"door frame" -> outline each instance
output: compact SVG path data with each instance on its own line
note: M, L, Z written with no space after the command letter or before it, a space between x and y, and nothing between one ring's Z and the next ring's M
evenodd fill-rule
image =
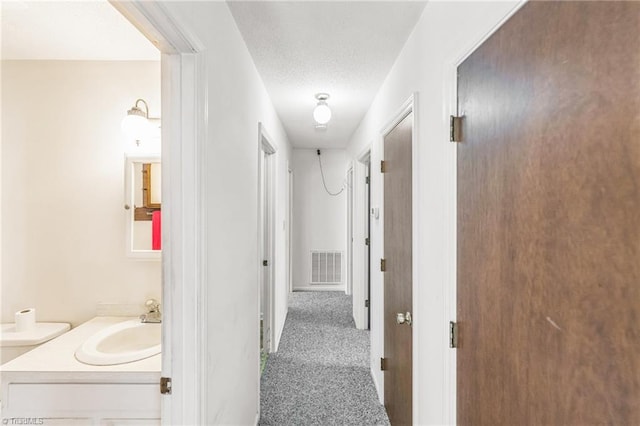
M448 330L449 321L457 321L457 151L456 144L447 142L451 147L446 168L448 176L445 183L452 195L446 208L444 224L450 244L445 249L449 254L446 258L450 260L446 266L448 279L443 287L443 308L442 329ZM520 0L515 6L488 31L477 38L471 39L464 48L456 52L444 65L443 96L444 101L443 110L443 128L449 129L450 115L457 116L459 112L457 108L457 94L458 67L472 54L524 5L529 0ZM447 379L443 384L442 392L444 396L445 405L443 418L447 420L446 424L457 424L457 358L455 350L451 350L447 347L447 354L443 358L443 366ZM447 330L444 342L448 341L449 335Z
M266 258L269 262L269 292L267 296L269 329L269 344L266 351L271 354L275 349L275 269L276 262L275 255L276 251L275 246L276 182L275 163L277 147L261 122L258 122L258 129L258 222L258 247L261 247L258 251L258 282L262 289L264 275L262 261ZM266 188L268 202L266 208L263 204L262 190L263 184L262 180L263 168L266 168L267 177ZM267 210L267 228L265 230L263 214ZM258 315L260 315L261 298L258 296ZM267 154L264 164L262 159L263 152ZM266 246L266 254L264 251Z
M380 160L384 161L384 138L389 133L407 116L413 112L412 141L412 273L412 387L412 418L417 420L420 397L420 388L417 380L420 376L420 346L419 337L421 332L420 315L420 302L422 295L420 289L420 276L418 264L415 260L421 258L421 252L419 243L420 227L420 195L419 174L420 166L419 125L418 92L413 92L381 130L376 145ZM383 177L379 167L372 165L372 174L378 176L380 183L371 189L376 191L375 199L378 200L380 220L379 225L379 234L382 240L378 242L380 256L384 257L384 192ZM382 288L381 295L379 317L379 323L384 324L384 292ZM378 386L380 400L384 405L384 373ZM376 273L380 275L379 282L384 283L384 274L377 269ZM382 333L382 356L384 356L384 327ZM374 199L372 190L372 200Z
M288 275L287 283L289 293L293 292L293 216L293 197L294 175L289 163L287 167L288 185L288 209L287 232L288 232L287 249L288 265L287 263ZM287 307L288 305L288 297L287 299Z
M202 424L206 418L207 383L205 379L207 368L207 317L206 220L205 162L208 121L207 108L207 80L206 55L204 45L190 30L175 19L162 2L108 0L110 4L161 51L162 114L164 121L162 128L163 182L163 231L162 274L163 313L162 334L163 350L161 376L171 378L173 393L161 396L161 424Z
M353 295L353 282L354 278L353 263L353 245L355 241L353 229L354 223L354 175L353 162L351 162L348 167L347 176L347 240L346 244L347 250L347 279L345 289L345 295Z
M352 233L353 237L352 254L352 272L351 274L353 281L351 288L353 297L353 315L356 328L365 330L367 321L367 310L365 307L365 301L368 297L367 290L367 276L372 272L367 270L367 265L365 258L367 251L366 246L364 241L368 224L366 219L369 214L366 197L367 197L367 191L365 179L366 175L366 162L371 160L371 144L369 144L358 154L352 166L353 172L353 181L352 190L353 198Z

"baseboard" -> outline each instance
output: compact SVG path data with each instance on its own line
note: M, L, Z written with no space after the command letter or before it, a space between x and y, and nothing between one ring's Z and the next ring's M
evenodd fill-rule
M254 423L255 426L258 426L260 418L260 416L259 412L257 413L256 414L256 415Z
M279 330L276 330L276 333L274 345L273 344L272 352L277 352L279 347L279 345L285 325L288 314L288 308L287 306L287 311L284 317L284 321L282 323L282 328L281 326Z
M312 286L308 286L294 287L293 290L294 292L301 291L338 291L343 292L345 291L344 286L345 285L335 286L328 286L314 285Z
M383 405L384 405L384 399L382 395L381 394L380 387L375 374L373 368L370 369L370 374L372 378L376 392L377 393L379 402Z

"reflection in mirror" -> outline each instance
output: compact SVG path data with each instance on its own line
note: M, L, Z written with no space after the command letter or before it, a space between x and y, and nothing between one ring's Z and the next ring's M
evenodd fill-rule
M160 258L161 242L161 163L159 157L135 157L131 156L126 158L126 195L125 208L129 207L127 211L127 241L128 246L127 251L130 256L141 258Z

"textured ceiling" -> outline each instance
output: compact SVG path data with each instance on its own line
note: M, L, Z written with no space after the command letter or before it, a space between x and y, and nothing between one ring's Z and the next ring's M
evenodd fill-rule
M289 137L294 147L317 148L343 148L368 109L375 95L420 16L426 3L397 1L389 2L268 2L228 1L229 6ZM328 92L331 96L328 103L332 110L333 116L326 131L315 131L312 112L316 102L314 95L319 92Z
M49 1L45 2L23 1L0 1L1 13L2 59L12 59L25 60L29 59L52 60L160 60L160 52L112 6L105 0L92 1Z

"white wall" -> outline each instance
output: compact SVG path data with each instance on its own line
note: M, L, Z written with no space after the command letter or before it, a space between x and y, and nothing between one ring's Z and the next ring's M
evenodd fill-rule
M418 109L416 116L418 130L418 165L418 198L413 201L418 204L419 216L414 218L418 225L418 253L414 253L414 262L418 263L418 282L414 284L414 377L414 424L455 424L455 352L448 348L448 321L455 318L456 255L455 236L456 207L455 166L455 144L448 143L448 116L454 112L451 101L453 82L453 64L467 52L514 8L515 4L507 2L460 2L429 2L415 28L374 100L368 112L351 139L348 149L352 157L358 155L366 145L372 143L372 165L379 164L381 157L379 141L381 131L413 92L419 92ZM379 302L383 294L381 273L373 269L372 280L371 369L382 396L383 392L382 375L378 365L383 352L383 336L382 307ZM372 260L382 258L381 239L380 221L372 221ZM381 206L381 176L377 167L372 167L372 205Z
M207 195L206 217L207 271L207 292L208 368L202 382L207 384L205 405L207 411L203 424L247 425L255 423L259 407L259 359L258 274L260 266L258 260L258 157L259 151L258 122L262 123L276 146L276 198L286 200L286 165L290 160L290 149L286 135L248 51L226 4L222 2L166 2L167 10L180 22L190 29L204 47L208 84L208 121L206 155L207 168L204 185ZM283 229L276 225L276 304L276 326L282 326L286 312L286 291L279 286L286 286L286 253L283 249ZM286 218L286 203L279 202L275 222L281 225Z
M347 188L338 196L331 196L324 190L316 149L293 149L294 192L293 211L293 290L345 290L347 253L346 245ZM343 252L342 285L311 285L310 250L337 250ZM349 161L347 150L337 149L321 149L322 162L327 188L333 193L337 193L345 185Z
M2 322L13 322L13 312L25 307L36 307L39 321L64 321L77 325L95 316L97 302L140 304L142 310L145 299L161 297L161 263L156 261L139 261L127 258L125 253L124 160L125 139L120 128L121 119L137 98L144 98L149 104L152 115L158 116L160 108L160 62L14 61L2 61L2 261L1 294Z

